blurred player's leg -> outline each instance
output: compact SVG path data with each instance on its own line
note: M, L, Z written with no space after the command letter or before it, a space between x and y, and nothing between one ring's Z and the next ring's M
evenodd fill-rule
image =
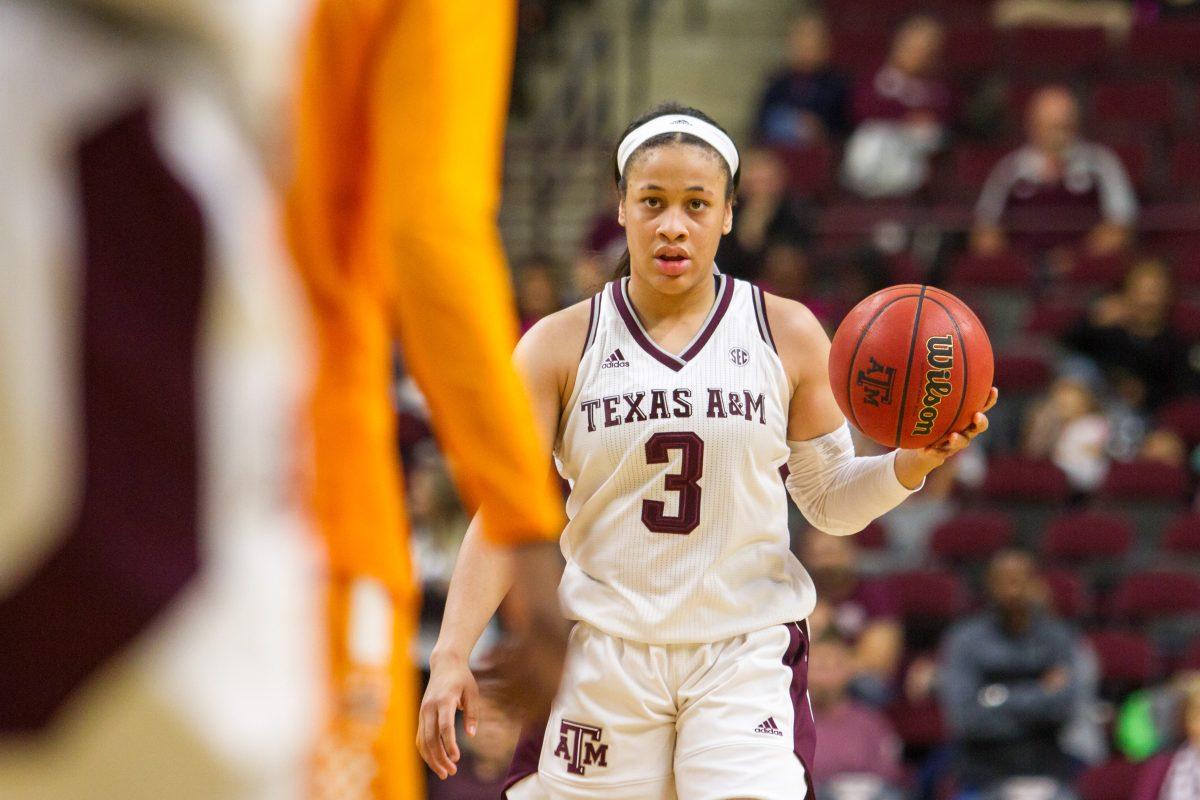
M545 460L525 390L510 362L516 329L509 282L495 221L516 3L450 3L440 0L328 1L318 4L308 40L298 106L296 175L289 196L293 245L312 300L320 344L313 417L316 435L314 504L330 553L330 622L332 719L318 752L316 783L321 798L416 798L423 795L424 773L416 749L416 675L409 652L419 601L412 572L396 451L391 365L396 344L429 403L441 445L453 462L460 491L468 505L481 504L489 536L506 546L551 537L561 526L561 499L544 482Z
M7 278L0 302L0 438L17 444L0 459L0 722L0 798L10 799L297 798L317 719L319 613L312 587L319 564L290 486L295 468L303 332L278 233L274 198L201 52L179 40L109 16L99 20L58 5L0 1L0 175L0 256Z

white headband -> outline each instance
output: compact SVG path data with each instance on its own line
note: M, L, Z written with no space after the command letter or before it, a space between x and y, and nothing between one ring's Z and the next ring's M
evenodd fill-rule
M698 118L685 115L665 115L653 119L634 130L623 139L617 150L617 162L619 173L623 175L627 161L634 151L651 138L665 133L684 132L695 136L713 147L722 156L729 166L731 175L736 175L739 163L739 157L736 147L728 135L715 126Z

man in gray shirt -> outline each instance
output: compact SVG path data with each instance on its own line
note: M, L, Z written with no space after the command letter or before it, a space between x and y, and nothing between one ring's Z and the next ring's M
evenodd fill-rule
M1059 747L1059 735L1074 711L1079 672L1075 664L1078 638L1068 626L1042 610L1042 589L1033 558L1021 551L1002 551L992 559L985 577L990 609L955 625L947 634L940 674L940 699L955 746L955 765L959 781L965 789L985 790L1009 778L1020 776L1045 776L1063 780L1070 778L1071 762Z

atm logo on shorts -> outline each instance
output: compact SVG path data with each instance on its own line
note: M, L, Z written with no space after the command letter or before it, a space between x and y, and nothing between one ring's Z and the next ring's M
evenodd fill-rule
M560 737L553 755L567 761L567 771L572 774L585 775L587 766L607 767L607 744L601 743L602 733L601 728L571 721L564 718L560 725Z
M783 733L772 717L769 717L761 723L755 728L755 732L770 735L782 737Z

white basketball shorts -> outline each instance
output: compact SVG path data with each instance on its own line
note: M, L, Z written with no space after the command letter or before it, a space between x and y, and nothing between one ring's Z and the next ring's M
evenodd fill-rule
M814 722L807 694L808 637L805 622L778 625L705 645L650 645L612 637L581 621L571 634L562 685L544 729L526 732L514 756L504 797L508 800L542 800L562 798L729 800L742 797L763 800L799 800L813 797L808 768L815 749Z

